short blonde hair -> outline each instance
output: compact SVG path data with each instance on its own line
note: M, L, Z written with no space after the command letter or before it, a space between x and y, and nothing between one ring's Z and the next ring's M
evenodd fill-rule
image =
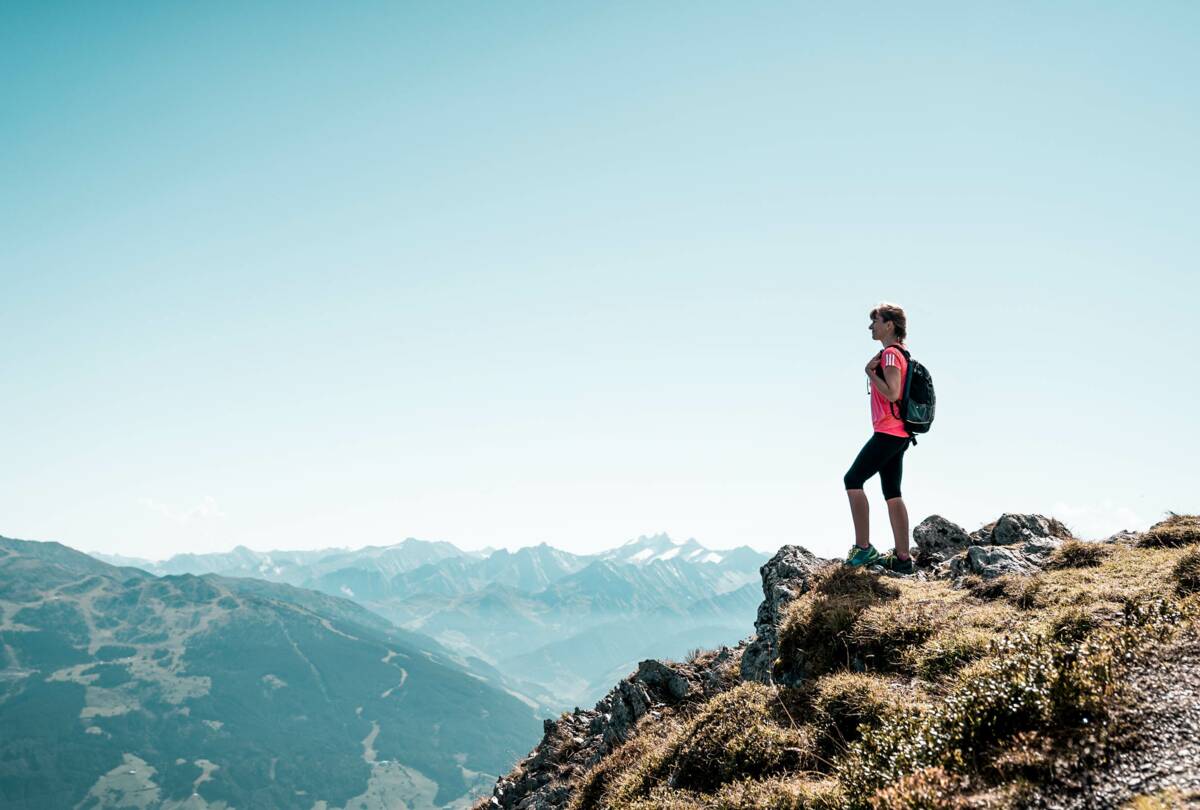
M902 307L892 303L882 302L871 310L869 317L873 320L877 314L885 321L893 323L896 337L901 341L906 340L907 327L906 316Z

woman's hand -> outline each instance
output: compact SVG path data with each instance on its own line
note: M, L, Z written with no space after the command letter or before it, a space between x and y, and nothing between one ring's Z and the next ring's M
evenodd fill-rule
M877 353L868 363L865 368L865 371L868 376L874 376L875 369L879 367L881 360L881 355Z

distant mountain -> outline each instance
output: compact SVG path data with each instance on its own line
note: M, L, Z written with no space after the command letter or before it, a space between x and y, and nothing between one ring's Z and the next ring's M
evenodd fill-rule
M709 550L693 539L681 542L673 540L666 533L651 536L641 536L609 551L596 555L601 559L631 564L647 564L657 561L673 561L704 564L721 565L738 570L757 569L768 557L747 546L741 546L728 551Z
M61 807L326 808L367 806L464 807L537 740L547 708L512 691L485 661L464 661L428 637L397 629L352 601L265 580L188 574L159 577L134 568L112 566L59 544L0 539L0 805L9 810Z
M330 573L348 569L376 572L386 578L444 559L470 556L450 543L424 541L408 537L402 542L388 546L369 546L357 549L332 548L311 550L258 552L243 546L236 546L232 551L197 554L179 554L160 562L95 553L90 556L115 565L133 565L156 575L183 574L215 574L234 577L249 577L298 585L306 585Z
M705 648L739 640L746 635L745 628L736 625L737 617L754 617L762 597L761 583L749 583L735 591L713 597L706 597L681 606L664 606L643 614L635 614L597 625L522 653L502 659L497 665L510 676L546 684L555 694L570 695L574 705L590 706L612 687L612 673L618 673L618 679L636 669L639 661L650 657L682 659L690 649Z
M566 709L582 698L579 690L628 661L644 634L614 634L613 644L602 643L589 654L557 656L555 651L582 648L592 629L653 615L656 636L686 635L701 626L705 646L736 642L742 629L753 622L762 581L758 569L769 557L746 546L720 551L707 549L694 539L679 542L664 534L639 537L613 549L592 555L575 555L543 543L512 552L466 553L449 544L408 539L393 546L297 552L255 552L242 548L219 555L180 555L146 569L153 573L188 572L258 577L352 599L401 627L433 637L465 658L486 662L504 673L510 663L521 690ZM720 599L749 585L755 592L754 599Z

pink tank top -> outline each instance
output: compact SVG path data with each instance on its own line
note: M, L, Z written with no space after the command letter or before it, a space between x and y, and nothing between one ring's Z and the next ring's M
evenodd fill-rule
M896 415L899 411L899 402L891 403L869 382L870 388L871 414L874 431L900 437L909 437L910 435L904 428L903 420ZM902 384L905 378L908 363L901 351L894 347L889 347L884 350L879 369L882 377L884 367L899 367Z

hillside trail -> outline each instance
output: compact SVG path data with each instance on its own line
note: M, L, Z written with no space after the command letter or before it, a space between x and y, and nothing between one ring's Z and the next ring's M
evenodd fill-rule
M1137 730L1130 745L1114 755L1111 763L1103 768L1078 775L1080 787L1070 795L1049 796L1041 806L1050 810L1085 810L1119 808L1137 796L1151 796L1172 790L1173 799L1162 805L1189 810L1200 810L1200 638L1186 638L1164 647L1155 655L1131 668L1128 679L1128 699L1117 713L1117 723Z

